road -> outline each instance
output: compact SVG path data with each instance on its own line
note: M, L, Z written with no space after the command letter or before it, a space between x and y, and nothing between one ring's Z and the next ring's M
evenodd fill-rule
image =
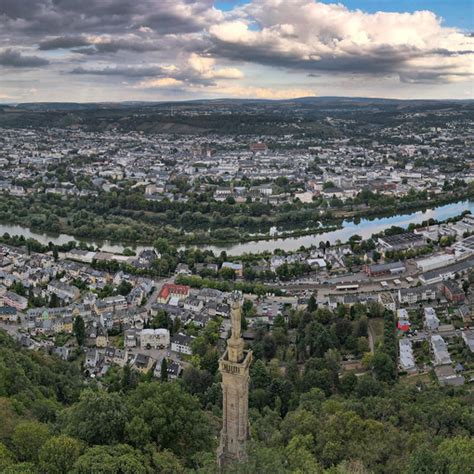
M371 353L373 354L375 351L375 337L373 333L373 327L372 329L370 325L368 327L368 339Z
M360 285L356 293L383 291L391 291L417 285L417 277L420 272L412 260L404 262L408 271L401 274L389 275L378 277L370 277L363 271L330 277L323 273L313 278L301 278L298 280L287 282L283 282L272 286L278 286L286 290L293 290L297 291L308 290L318 290L318 293L327 295L330 294L341 294L341 292L336 290L334 286L345 284L355 284ZM406 279L408 277L414 278L412 282L408 283ZM400 286L393 283L397 279L401 281ZM387 287L380 286L382 281L387 282Z

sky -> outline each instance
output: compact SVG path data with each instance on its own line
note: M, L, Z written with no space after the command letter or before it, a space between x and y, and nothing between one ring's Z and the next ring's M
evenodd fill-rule
M0 0L0 102L99 102L185 100L201 98L247 98L280 99L308 96L334 96L379 97L405 99L474 99L474 0L173 0Z

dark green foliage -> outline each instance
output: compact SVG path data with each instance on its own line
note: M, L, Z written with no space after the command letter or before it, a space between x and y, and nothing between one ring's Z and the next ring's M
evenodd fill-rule
M294 314L288 319L277 317L271 333L265 325L256 328L255 348L260 347L261 355L251 366L249 395L251 434L248 462L230 467L228 473L347 473L465 473L473 463L474 395L466 388L450 389L421 385L417 387L403 384L393 377L391 338L394 322L391 314L386 314L385 342L371 359L372 372L360 377L351 372L341 374L341 355L347 348L351 336L365 339L367 308L358 307L354 312L318 310L313 313ZM0 331L0 418L0 470L4 472L53 473L179 473L190 472L211 473L216 471L215 452L219 432L222 400L219 376L208 362L208 355L216 356L219 321L212 321L195 340L196 362L201 368L187 367L181 381L149 382L128 367L112 371L99 388L92 384L79 397L81 375L76 366L42 354L24 351ZM285 338L294 330L302 341L302 363L298 363Z
M113 444L118 442L123 439L125 426L128 416L128 410L121 396L116 393L109 394L103 391L98 391L86 390L82 392L80 401L64 411L61 417L61 423L66 433L71 436L78 438L91 445L98 444Z
M204 415L196 398L184 392L177 383L160 384L156 383L142 383L128 396L127 404L131 418L142 419L149 426L149 433L148 442L154 442L163 449L168 449L181 458L185 456L189 458L200 451L209 449L212 444L212 436L209 424Z
M154 472L145 456L140 451L135 449L128 445L119 444L112 446L95 446L90 448L74 463L72 472L76 474L89 474L93 473L108 474L145 474Z
M81 346L84 344L86 335L85 332L85 324L83 319L81 316L77 316L74 318L73 325L73 332L76 337L78 345Z
M160 377L162 382L167 382L168 380L168 370L167 359L165 358L164 357L161 363L161 377Z

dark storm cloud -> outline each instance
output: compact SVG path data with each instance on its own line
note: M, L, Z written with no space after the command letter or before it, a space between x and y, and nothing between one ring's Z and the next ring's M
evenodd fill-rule
M86 33L102 34L107 33L122 34L146 26L154 30L158 34L176 34L200 31L211 23L216 17L217 11L212 8L212 2L207 0L200 0L191 2L182 0L20 0L0 0L0 26L14 34L39 37L54 32L59 36Z
M10 48L0 52L0 66L10 67L17 68L32 68L44 66L49 64L49 61L43 58L36 56L32 56L24 55L20 52Z
M43 0L2 0L0 3L0 14L6 17L14 20L21 19L26 19L26 20L34 18L35 15L39 14L46 5L51 2Z
M138 38L132 39L119 39L101 42L93 45L98 53L113 53L117 52L121 50L125 51L140 52L144 52L158 50L160 49L160 44L155 41L145 40Z
M50 39L41 41L39 44L39 50L51 50L68 48L74 48L78 47L87 46L90 44L86 38L78 36L67 36L63 37L57 37Z
M341 56L334 55L307 57L302 58L290 52L286 53L279 50L273 50L266 44L256 45L228 44L216 39L209 52L216 56L225 57L232 60L252 62L280 68L295 69L303 71L316 72L380 74L396 71L400 64L409 59L424 55L426 53L411 47L400 47L396 48L383 45L372 49L369 54L361 55L360 51L347 49Z
M114 66L116 67L107 67L102 69L86 68L81 66L70 71L71 74L82 75L118 76L135 78L139 78L155 76L162 76L164 72L163 68L158 66L152 67L134 67L130 66L122 67Z
M72 49L70 50L74 53L85 55L92 55L90 56L97 54L97 49L94 47L86 47L82 48Z
M0 0L0 43L5 49L0 54L0 65L12 67L37 67L47 65L49 60L24 52L36 48L40 51L59 51L49 54L52 74L69 69L71 74L98 76L97 81L114 82L113 76L129 78L132 85L141 79L149 80L170 78L188 84L213 85L224 79L241 79L233 64L226 68L216 62L250 63L302 73L311 77L321 74L341 76L351 74L400 77L403 82L435 83L461 79L473 73L468 63L473 54L472 33L464 33L443 26L440 19L430 12L369 14L359 10L351 10L336 1L322 2L311 0L252 0L226 13L214 8L214 0ZM193 65L188 61L195 56L212 59L216 64L210 70Z
M197 71L187 65L183 65L182 67L171 70L159 66L141 67L128 66L124 67L117 66L100 69L97 68L77 67L70 71L70 74L79 75L104 76L114 77L119 76L136 82L142 79L149 78L159 79L164 78L171 78L188 85L212 86L216 83L210 78L205 77Z

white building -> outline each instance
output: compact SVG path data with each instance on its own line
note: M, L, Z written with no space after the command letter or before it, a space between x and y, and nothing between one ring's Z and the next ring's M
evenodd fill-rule
M462 332L462 338L466 344L469 348L471 352L474 352L474 331L473 329L469 329Z
M451 358L449 354L447 346L444 340L441 336L437 335L433 335L431 338L431 344L434 356L434 361L435 365L440 365L451 364Z
M191 344L194 338L181 333L174 335L171 341L171 349L173 352L184 353L182 354L192 355L192 351Z
M170 343L170 335L169 330L162 328L157 329L143 329L140 333L140 346L143 348L155 348L153 349L169 347Z
M453 255L449 254L442 254L419 260L416 263L417 267L423 272L427 272L453 263L455 259Z
M428 330L433 331L439 328L439 319L436 314L436 311L431 307L428 307L424 308L424 325Z
M124 343L126 348L135 348L137 345L137 331L134 329L129 329L124 331Z
M412 348L412 341L406 338L404 338L399 340L399 350L400 354L399 358L400 362L400 366L403 370L407 371L411 371L416 368L415 361Z
M420 301L427 301L436 299L436 288L433 284L429 286L420 286L416 287L406 288L399 289L398 297L401 304L412 304L416 303Z
M58 280L53 280L48 284L47 288L48 292L56 294L60 298L66 300L73 300L77 299L80 295L79 289L73 286L64 283Z

